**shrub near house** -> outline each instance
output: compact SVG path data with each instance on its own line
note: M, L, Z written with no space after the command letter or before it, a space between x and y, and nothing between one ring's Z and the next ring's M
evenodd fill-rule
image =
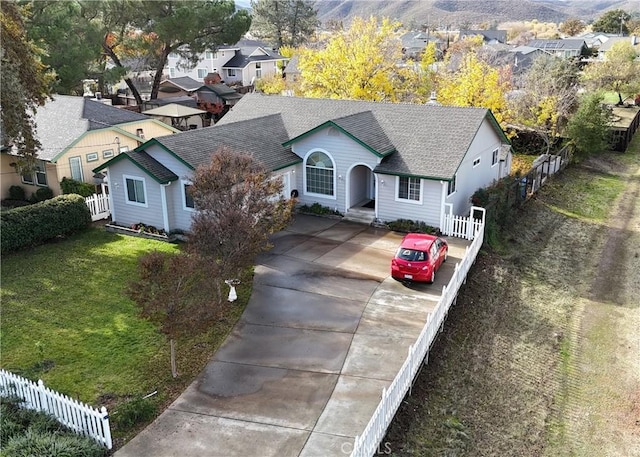
M75 194L58 197L28 206L16 208L0 213L0 236L1 250L3 254L39 244L62 235L66 235L85 228L91 223L91 215L83 197Z

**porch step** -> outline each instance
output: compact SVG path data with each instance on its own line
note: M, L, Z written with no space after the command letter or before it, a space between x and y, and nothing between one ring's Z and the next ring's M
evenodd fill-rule
M363 223L369 225L374 222L375 218L375 213L373 209L363 208L350 208L343 217L344 220L346 220L359 223Z

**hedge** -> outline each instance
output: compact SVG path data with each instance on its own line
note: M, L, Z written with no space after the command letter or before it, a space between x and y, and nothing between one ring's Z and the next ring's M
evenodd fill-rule
M5 253L37 245L62 235L66 235L85 228L91 223L91 215L83 197L75 194L61 196L28 206L11 209L0 213L0 234L1 252Z

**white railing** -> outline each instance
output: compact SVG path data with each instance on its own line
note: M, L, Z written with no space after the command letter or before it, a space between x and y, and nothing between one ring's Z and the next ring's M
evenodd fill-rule
M390 424L400 404L409 390L422 363L427 364L429 351L437 335L441 331L450 308L455 301L460 287L465 281L468 272L474 262L483 242L484 236L484 225L480 224L475 233L473 242L467 248L461 262L456 264L454 273L448 285L443 287L442 295L433 312L428 316L427 321L414 345L409 347L408 356L388 389L383 389L380 403L374 412L369 422L361 435L355 437L354 446L350 457L369 457L374 455Z
M475 234L484 226L485 214L485 208L472 206L469 217L459 216L452 214L452 205L447 203L447 211L445 212L442 231L444 235L457 237L470 240L474 239ZM472 216L480 211L481 214L481 218L477 219Z
M92 218L92 221L95 221L108 218L110 214L109 199L107 194L103 193L104 194L94 194L91 196L85 198L85 202L90 210Z
M108 415L105 406L99 410L45 387L42 381L34 382L4 370L0 369L0 392L5 396L14 396L22 400L24 408L43 412L53 416L62 424L77 433L91 438L110 449L112 448L112 441Z

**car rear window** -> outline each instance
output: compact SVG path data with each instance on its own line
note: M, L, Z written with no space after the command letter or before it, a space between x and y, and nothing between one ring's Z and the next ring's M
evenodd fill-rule
M427 253L423 251L404 248L399 248L397 255L398 258L408 261L424 261L428 259Z

